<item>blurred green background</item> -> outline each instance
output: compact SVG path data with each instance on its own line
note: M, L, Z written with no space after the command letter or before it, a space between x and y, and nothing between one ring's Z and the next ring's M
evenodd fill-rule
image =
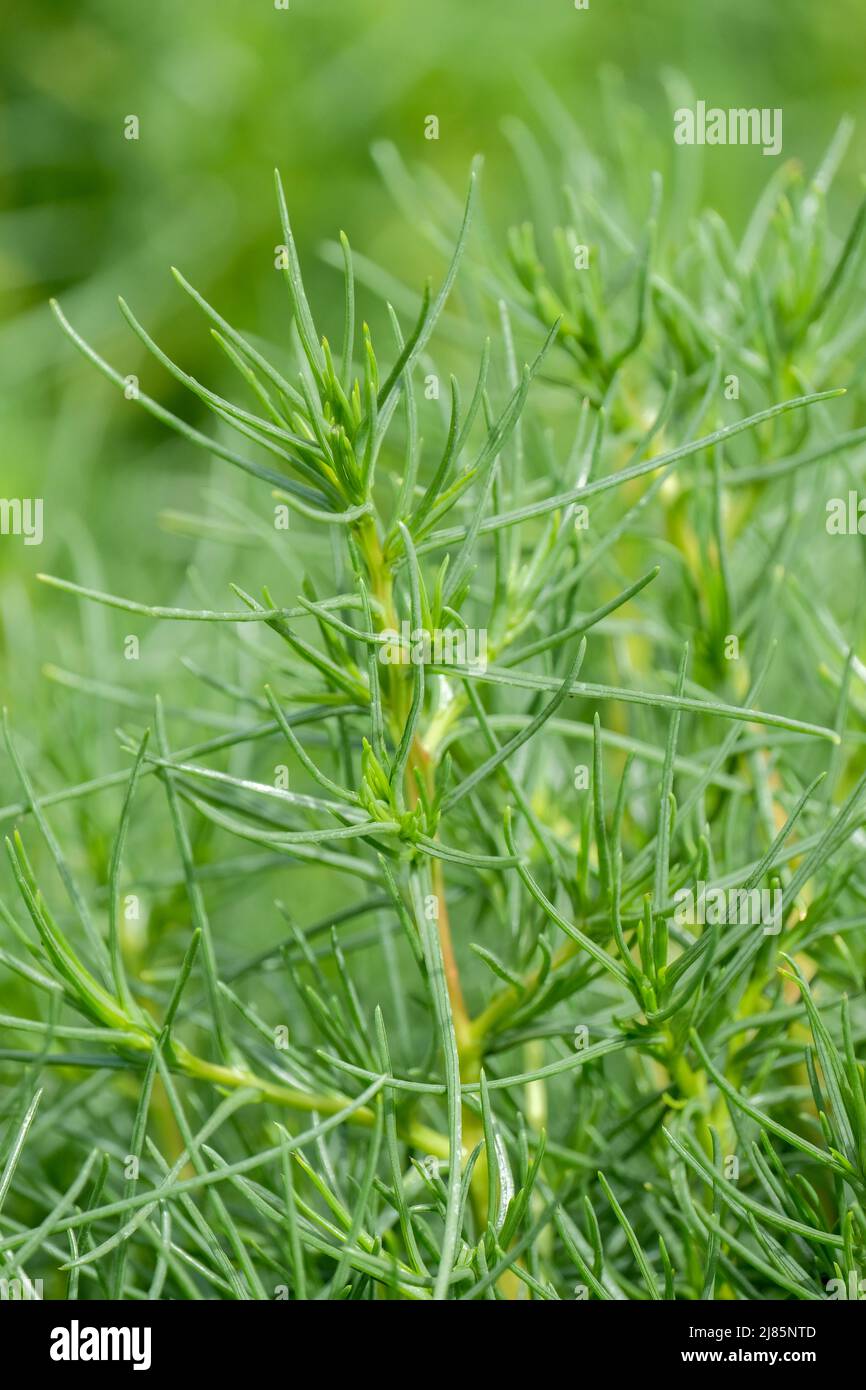
M605 118L606 69L618 69L628 98L645 113L647 169L666 158L671 126L663 79L678 70L709 103L784 107L785 153L813 162L844 112L861 119L866 96L862 81L866 12L860 0L740 0L591 3L577 12L570 0L374 0L294 0L282 11L270 0L148 0L55 0L49 7L8 1L3 7L0 220L0 360L3 493L45 496L49 536L42 550L6 544L0 550L5 603L47 603L30 589L16 600L16 581L42 566L57 545L84 526L116 582L153 561L153 517L173 501L176 448L79 361L52 322L45 300L55 293L74 322L119 366L135 371L142 357L115 310L114 297L123 292L160 342L194 373L212 364L207 335L167 272L176 263L233 320L278 338L286 309L268 274L278 236L270 170L280 164L316 305L338 304L339 280L314 255L320 242L344 226L356 247L416 283L431 270L429 247L410 237L369 156L372 143L391 139L406 158L427 160L460 193L472 153L484 153L487 206L520 216L520 189L502 121L515 113L539 128L531 81L540 73L599 150L615 156L616 132ZM758 151L716 150L703 166L703 192L736 224L770 170ZM423 140L424 116L434 112L441 122L438 143ZM124 139L124 118L139 116L140 139ZM848 163L857 167L856 139Z
M143 388L194 422L204 411L145 354L120 317L115 301L121 292L174 360L218 389L229 374L197 313L168 274L175 263L232 322L278 345L286 336L288 308L272 267L278 232L271 169L281 167L316 315L336 329L341 308L341 281L318 252L343 226L356 248L416 288L442 265L384 187L370 152L377 141L392 141L409 164L424 161L461 198L472 154L485 155L483 189L489 220L501 229L525 214L525 195L506 127L512 115L544 133L543 83L617 174L618 129L610 105L618 88L632 107L645 159L618 171L624 187L671 160L673 95L685 84L711 104L783 107L785 155L812 166L846 112L863 128L866 11L861 0L756 0L591 2L582 12L569 0L291 0L287 11L268 0L56 0L49 6L5 3L0 39L3 103L0 121L0 429L3 496L43 496L46 533L40 548L0 540L0 681L17 734L43 788L119 766L112 725L161 687L169 697L194 690L204 728L219 731L225 703L186 676L180 664L192 634L181 626L160 630L46 590L33 579L39 569L154 603L176 603L190 564L205 572L211 594L242 576L242 558L190 533L166 512L200 511L202 495L216 479L226 508L245 506L246 482L183 443L127 402L75 353L52 319L46 300L56 294L76 327L121 371L140 374ZM705 151L700 194L738 228L772 168L758 149ZM858 137L854 139L835 191L843 224L857 196ZM109 702L75 700L58 672L119 691ZM150 660L134 671L121 650L127 632L140 634ZM272 555L249 556L253 581L271 578ZM424 120L433 113L441 122L438 142L424 140ZM138 141L123 137L130 114L141 123Z

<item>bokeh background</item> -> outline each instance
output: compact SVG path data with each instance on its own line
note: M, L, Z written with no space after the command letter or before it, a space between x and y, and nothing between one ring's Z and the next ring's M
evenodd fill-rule
M485 197L493 220L520 217L521 190L507 131L510 116L541 129L536 80L542 78L601 151L616 159L617 131L608 118L613 91L622 86L645 132L646 171L669 158L671 93L682 75L710 104L784 107L785 153L813 163L846 112L863 125L866 12L859 0L736 0L591 3L578 12L570 0L352 0L292 0L285 11L269 0L55 0L50 6L7 0L2 7L0 149L0 471L3 496L44 496L48 523L43 547L0 544L3 683L7 699L50 718L58 697L38 669L78 636L73 608L31 583L37 568L102 575L114 590L157 598L159 573L190 561L188 541L167 542L160 512L182 507L205 474L204 462L133 409L76 356L50 317L46 301L53 293L85 335L124 371L136 372L170 404L177 391L144 362L114 303L122 292L169 353L196 375L223 371L198 318L167 272L176 263L231 320L279 341L286 309L269 273L278 232L270 171L282 169L314 302L325 320L339 309L340 282L316 251L343 226L355 247L416 285L437 266L384 187L370 153L376 141L392 140L407 160L427 160L460 193L472 154L485 154ZM759 151L716 150L703 162L702 195L737 225L769 171ZM835 195L853 202L861 144L856 136ZM424 116L435 112L441 122L439 142L424 141ZM141 121L138 141L124 139L124 119L132 113Z
M203 417L196 404L143 351L120 318L115 297L122 293L172 358L219 389L230 375L200 317L168 273L174 263L237 325L278 346L287 339L287 304L272 267L278 230L271 169L282 169L316 316L338 329L342 289L320 248L343 227L356 250L416 288L443 263L384 186L371 149L390 140L409 164L421 161L461 197L472 155L483 153L486 215L501 230L524 215L526 195L514 149L514 117L544 138L545 102L557 101L628 189L671 160L671 109L688 89L711 104L784 107L784 153L812 168L845 113L864 129L866 12L861 0L653 0L593 0L584 12L561 0L292 0L286 11L265 0L55 0L48 6L3 0L0 40L0 495L44 498L46 535L40 548L0 539L0 685L24 755L44 791L123 765L112 730L118 722L147 720L155 690L193 710L202 738L231 724L222 695L182 666L191 634L78 603L35 582L38 569L154 603L170 604L203 588L228 600L229 579L269 579L267 549L244 529L247 483L155 424L82 361L51 319L47 299L55 294L76 326L117 367L193 423ZM740 228L770 169L757 148L705 151L696 194ZM64 810L79 861L100 882L117 809L112 798L94 798ZM858 195L863 149L856 135L834 189L839 226L846 225ZM641 161L621 161L616 109L626 99ZM123 638L138 634L145 659L135 668L123 659ZM5 759L0 760L3 806L19 797ZM205 530L195 521L216 486L220 502ZM439 141L424 140L425 116L440 119ZM138 141L123 137L130 114L141 123Z

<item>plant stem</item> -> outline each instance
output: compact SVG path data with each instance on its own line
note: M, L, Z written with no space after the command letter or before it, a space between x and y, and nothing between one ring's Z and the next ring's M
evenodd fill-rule
M297 1111L327 1115L335 1114L351 1104L351 1098L338 1092L329 1094L303 1092L263 1078L245 1068L225 1066L210 1062L192 1053L182 1043L174 1042L172 1048L180 1071L192 1079L205 1080L218 1087L230 1089L247 1087L259 1091L264 1098ZM448 1145L446 1137L426 1125L411 1122L405 1127L404 1136L411 1145L421 1151L443 1159L448 1157ZM360 1107L349 1118L349 1122L366 1129L373 1128L376 1122L375 1112L367 1107Z

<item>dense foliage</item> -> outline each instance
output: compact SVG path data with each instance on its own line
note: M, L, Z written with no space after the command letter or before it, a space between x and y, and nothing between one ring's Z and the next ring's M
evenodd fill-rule
M228 712L221 731L181 744L197 709L174 704L169 670L151 715L136 695L119 737L127 764L71 787L42 787L6 724L21 793L9 855L19 899L2 902L4 971L14 975L18 1014L3 1017L6 1132L0 1194L5 1275L45 1279L48 1296L148 1298L818 1298L859 1280L866 1242L862 912L863 668L857 657L860 539L827 534L825 503L853 487L852 457L866 439L856 367L864 330L852 307L865 214L839 239L829 228L825 201L850 131L843 127L814 177L781 165L739 241L712 211L685 224L668 210L660 177L647 180L643 225L632 227L595 161L563 128L566 186L522 131L531 218L502 237L481 228L475 170L465 208L380 149L385 179L435 253L456 245L441 286L418 295L362 257L358 281L389 299L390 342L355 321L356 266L346 237L327 252L344 269L345 320L329 342L309 305L280 181L278 265L289 292L288 349L258 346L175 274L240 380L237 398L217 394L167 357L123 300L123 316L166 373L214 417L210 430L161 404L85 343L57 307L65 332L132 403L254 481L176 522L214 545L257 545L274 574L259 596L198 571L173 605L154 572L152 594L118 597L57 576L47 581L90 604L182 629L189 667ZM53 817L103 791L116 799L116 835L90 863ZM719 890L778 895L774 920L715 920ZM278 898L250 948L249 886L276 881ZM842 553L851 588L829 612L822 576ZM704 908L690 919L676 907L703 887ZM294 589L287 554L307 572ZM71 702L101 693L83 680ZM35 867L40 842L54 866Z

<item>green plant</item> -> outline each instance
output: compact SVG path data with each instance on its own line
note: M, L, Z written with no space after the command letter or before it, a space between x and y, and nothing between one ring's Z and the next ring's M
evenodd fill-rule
M258 717L178 749L158 699L152 725L119 731L132 768L49 794L37 790L6 725L7 748L24 796L0 813L38 831L70 903L62 915L18 832L6 843L30 931L5 902L2 965L16 976L27 1012L1 1021L37 1046L0 1050L0 1063L23 1069L8 1102L0 1249L9 1274L63 1268L62 1296L292 1298L813 1298L860 1275L866 1242L866 1109L861 1062L864 953L856 937L862 906L862 668L846 626L805 603L825 538L820 493L864 438L859 390L836 404L862 336L843 293L858 275L864 216L831 254L824 203L846 131L811 182L786 165L738 244L716 215L663 232L661 179L653 178L642 245L629 238L590 179L566 197L559 227L541 217L511 233L506 256L470 239L476 172L442 288L419 297L408 330L390 306L391 366L365 323L357 334L353 254L341 238L345 309L338 354L315 326L278 178L294 368L257 349L176 273L249 393L244 406L202 385L163 353L123 300L120 308L139 340L224 428L211 436L135 389L136 402L191 443L250 474L308 565L334 580L325 596L308 575L300 593L234 588L237 606L154 606L43 575L53 587L131 615L225 635L263 675L239 684L215 662L199 674L220 697ZM250 955L212 927L221 884L258 880L277 865L339 894L318 921L278 903L279 937ZM180 930L133 939L123 925L129 839L145 789L156 783L165 802L147 801L148 823L170 826L180 874L167 885ZM50 822L51 809L114 786L124 793L97 917ZM697 885L781 894L780 935L763 921L683 923L674 912L681 891ZM468 392L453 374L438 410L437 326L475 363ZM63 1164L40 1191L27 1161L57 1126L70 1137ZM390 151L379 156L397 194L425 200ZM128 386L54 307L62 328L117 387ZM264 537L271 518L237 507L234 521ZM459 270L469 314L450 306ZM123 1103L104 1113L103 1078ZM465 657L480 632L486 660ZM106 1132L93 1146L92 1106ZM496 324L496 348L477 325Z

